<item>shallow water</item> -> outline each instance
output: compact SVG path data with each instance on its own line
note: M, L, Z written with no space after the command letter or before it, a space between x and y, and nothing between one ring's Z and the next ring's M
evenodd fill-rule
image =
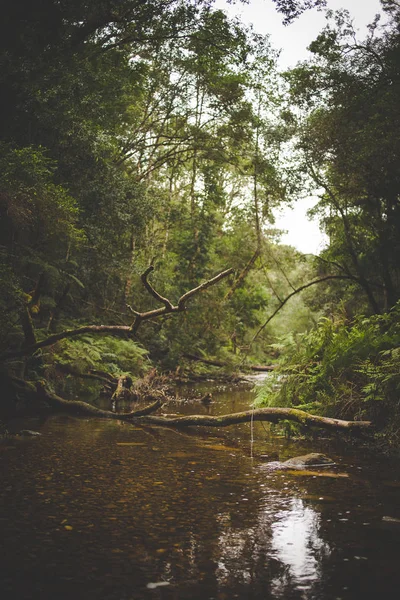
M150 599L319 599L398 598L400 583L400 522L400 464L370 457L363 451L321 440L312 444L274 437L266 426L256 422L252 432L249 424L222 429L179 431L165 428L137 427L126 423L58 416L44 420L10 424L16 430L28 427L42 432L41 438L10 438L0 445L1 501L0 534L2 544L0 597L4 600L47 599L125 600ZM172 413L231 413L248 407L253 396L249 390L222 388L213 391L214 401L209 409L194 403L173 402L167 410ZM267 462L281 460L310 451L323 451L335 459L337 466L315 472L271 470Z

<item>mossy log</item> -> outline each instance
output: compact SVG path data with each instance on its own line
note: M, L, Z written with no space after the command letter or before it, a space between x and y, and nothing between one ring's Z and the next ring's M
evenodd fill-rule
M243 423L261 421L275 423L285 420L293 421L302 425L322 428L327 430L336 431L346 431L350 433L364 432L372 429L372 423L368 421L349 421L313 415L297 409L283 408L261 408L248 411L218 416L198 415L194 415L178 417L158 416L148 416L137 419L142 423L153 425L180 427L195 426L222 427Z
M1 406L1 412L4 418L37 414L62 412L70 415L124 420L129 421L135 418L155 412L166 401L163 392L155 392L151 394L146 394L145 399L150 403L141 409L126 413L100 409L85 402L65 399L49 391L45 382L30 382L14 377L4 375L0 377L0 384L5 391L8 401ZM138 395L136 399L144 399Z
M152 402L142 409L126 413L116 412L100 409L87 403L80 401L72 401L64 399L57 395L50 392L42 385L38 384L37 389L42 400L49 408L55 412L61 412L78 416L84 416L129 421L136 418L151 414L161 407L163 403L163 396L155 394L146 398Z
M235 366L224 362L216 360L207 359L190 353L186 353L181 356L191 361L200 362L207 365L219 367L224 368L231 368ZM243 366L245 369L258 372L268 372L273 371L279 368L279 364L267 365L251 365L247 364Z
M103 410L82 401L72 401L64 399L49 391L43 383L37 382L35 386L30 382L15 378L9 378L15 393L20 399L22 395L36 412L43 411L43 406L46 411L59 412L80 416L111 419L115 419L149 425L174 427L179 428L191 426L224 427L242 423L261 421L275 423L286 420L295 422L305 426L316 427L332 431L340 431L354 434L373 431L373 424L369 421L349 421L313 415L298 409L282 408L260 408L237 413L215 416L204 415L174 416L156 416L152 414L162 406L167 398L162 391L146 395L149 404L142 409L126 413Z

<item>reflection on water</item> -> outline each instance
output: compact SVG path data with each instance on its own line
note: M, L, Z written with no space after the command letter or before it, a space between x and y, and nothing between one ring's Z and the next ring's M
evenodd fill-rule
M1 600L53 599L70 600L75 597L90 600L189 599L193 600L242 598L265 599L355 600L359 598L396 598L400 579L400 531L396 522L381 519L385 516L400 518L400 487L397 470L378 462L375 468L355 455L338 454L332 446L329 451L349 478L315 477L309 473L299 477L292 473L265 469L259 456L277 454L280 460L309 451L307 445L269 437L261 424L255 424L253 449L250 445L250 425L241 425L219 431L176 431L171 429L132 426L126 423L58 417L22 426L42 431L40 439L10 439L0 445L1 491L0 539L4 542L1 559ZM226 389L215 392L212 413L234 412L250 405L251 392ZM192 403L183 404L177 399L170 412L203 412L208 409Z
M317 581L322 575L319 569L321 553L329 554L329 544L323 541L319 534L320 515L313 509L304 505L303 501L298 499L291 499L288 509L276 515L277 522L273 524L271 546L273 552L275 550L276 556L282 563L286 565L292 581L295 580L297 589L309 590L313 581ZM277 592L282 586L282 580L274 581L273 587Z

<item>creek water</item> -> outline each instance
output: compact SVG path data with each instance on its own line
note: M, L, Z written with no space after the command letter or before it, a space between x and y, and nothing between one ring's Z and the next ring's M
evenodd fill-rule
M200 428L181 431L166 428L140 427L121 422L56 416L45 419L10 423L10 429L32 428L43 434L36 438L8 438L0 443L0 506L1 573L0 592L1 600L56 600L231 599L397 599L400 593L400 464L367 455L366 451L337 441L290 441L278 436L262 423L246 424L216 430ZM248 387L213 387L213 404L207 408L196 402L174 402L167 408L170 413L229 413L249 408L254 395ZM309 452L323 451L336 461L336 466L310 472L273 470L268 463ZM208 388L202 384L196 391L201 395ZM178 394L185 398L189 390L181 389Z

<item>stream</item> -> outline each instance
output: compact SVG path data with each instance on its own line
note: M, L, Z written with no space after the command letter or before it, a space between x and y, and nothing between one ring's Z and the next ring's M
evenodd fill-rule
M304 599L398 599L400 591L400 463L376 456L340 440L293 441L280 437L264 423L244 424L222 429L193 428L181 431L158 427L138 427L125 422L57 416L10 423L9 430L34 429L43 435L34 438L10 437L0 442L0 509L1 569L0 592L1 600L128 600L153 599L157 600ZM212 388L214 400L210 407L178 400L168 405L168 412L183 414L222 414L248 409L254 396L250 386L218 386L210 383L194 386L199 396ZM335 460L335 466L313 471L285 471L271 468L268 463L309 452L323 452ZM184 398L188 390L180 387L178 394Z

